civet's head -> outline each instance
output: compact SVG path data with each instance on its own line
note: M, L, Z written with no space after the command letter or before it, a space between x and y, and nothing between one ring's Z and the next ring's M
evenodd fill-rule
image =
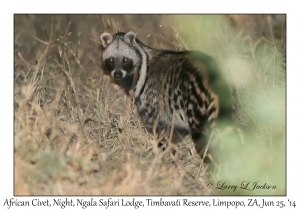
M100 35L101 39L104 49L102 53L102 58L106 69L110 72L112 77L117 80L121 80L128 74L132 74L139 65L141 60L137 52L136 47L137 43L136 42L136 34L133 32L129 32L125 34L123 33L118 33L113 36L108 33L104 33Z

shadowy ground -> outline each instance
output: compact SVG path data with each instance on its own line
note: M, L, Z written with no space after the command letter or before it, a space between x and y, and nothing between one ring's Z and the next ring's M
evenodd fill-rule
M238 195L285 195L285 85L285 54L286 34L285 15L46 15L15 15L14 47L14 137L15 195L209 195L213 194ZM100 34L104 32L116 33L120 31L134 31L140 41L154 48L177 50L199 50L216 58L219 63L226 78L231 80L233 86L237 89L238 105L236 120L239 130L238 135L231 135L232 128L217 133L213 140L214 144L218 146L218 154L213 158L225 160L223 164L215 164L214 170L209 172L195 151L192 142L188 136L177 147L180 152L180 157L173 157L167 152L162 154L153 147L156 137L148 133L140 122L130 98L103 73L101 65ZM256 180L261 185L271 186L272 189L250 191L245 189L229 190L217 189L225 180L227 184L240 186L246 179L252 185ZM211 181L215 184L212 189L206 184Z

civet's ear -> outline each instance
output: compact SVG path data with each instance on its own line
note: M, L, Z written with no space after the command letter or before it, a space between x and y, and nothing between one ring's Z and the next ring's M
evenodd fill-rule
M113 38L111 34L107 33L102 33L100 37L100 38L102 42L103 47L105 48L111 43Z
M136 39L136 34L134 32L130 31L131 32L127 32L124 36L124 40L125 42L130 44L134 46L136 44L135 37Z

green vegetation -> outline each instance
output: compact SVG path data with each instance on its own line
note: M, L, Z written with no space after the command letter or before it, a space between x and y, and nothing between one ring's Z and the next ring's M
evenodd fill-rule
M15 195L212 195L284 195L286 191L285 181L286 167L286 144L285 96L286 92L285 63L285 17L268 15L221 16L207 15L181 15L173 16L165 15L141 16L133 15L15 15L15 40L14 101ZM101 65L99 37L102 32L131 31L135 31L142 42L154 48L180 50L199 50L215 57L218 61L224 75L236 89L238 102L235 127L228 127L226 123L221 124L212 137L211 143L216 149L212 157L214 161L213 170L207 170L196 153L189 137L178 145L179 157L175 157L166 152L162 154L153 146L157 137L148 133L140 122L131 99L103 73ZM276 189L257 189L252 191L239 188L244 181L251 182L248 187L258 180L260 185L276 186ZM228 185L237 185L237 190L217 190L224 182ZM214 190L207 187L208 180L214 182Z

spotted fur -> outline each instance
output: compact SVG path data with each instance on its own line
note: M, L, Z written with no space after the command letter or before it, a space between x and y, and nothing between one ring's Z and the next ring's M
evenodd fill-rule
M113 36L107 33L102 33L101 38L103 45L103 50L102 57L105 69L110 72L112 77L118 80L127 93L132 95L135 100L139 116L146 127L153 128L153 123L157 120L158 124L157 128L158 132L171 126L174 115L174 127L173 142L179 142L186 134L191 134L193 140L197 151L202 154L207 143L207 139L204 133L208 125L213 123L219 117L230 117L232 110L232 103L230 90L228 85L221 76L217 65L213 58L203 53L196 51L186 51L178 52L166 50L157 50L149 47L143 44L137 39L134 32L118 33ZM124 60L130 61L130 65L125 66ZM114 60L113 66L110 61ZM136 73L136 82L134 76Z

